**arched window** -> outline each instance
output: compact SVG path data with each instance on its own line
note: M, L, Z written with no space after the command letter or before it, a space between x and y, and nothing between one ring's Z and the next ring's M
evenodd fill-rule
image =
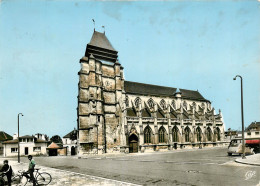
M166 103L164 99L163 98L160 102L160 107L161 105L162 109L166 109Z
M219 128L216 129L217 141L220 141L221 139L221 133Z
M138 96L135 100L135 107L138 108L141 103L141 100Z
M184 133L185 131L185 142L190 142L190 138L191 132L189 128L190 127L186 127Z
M159 132L159 143L167 143L166 131L164 127L162 127L164 126L160 127Z
M172 106L175 110L176 108L176 103L174 99L172 102Z
M171 141L176 142L180 141L179 140L178 135L179 131L177 127L175 125L172 130L172 136L173 140Z
M129 100L128 96L126 96L125 103L126 103L126 107L129 107Z
M204 110L205 108L205 104L203 103L202 102L201 106Z
M207 139L208 141L212 141L212 133L210 128L208 126L207 131Z
M195 111L197 108L197 106L195 102L193 102L192 105Z
M197 135L197 142L201 142L202 140L202 132L200 128L201 127L197 127L196 131Z
M187 110L187 104L185 100L183 103L183 107Z
M151 97L148 101L148 105L150 109L155 107L153 106L155 105L153 99Z
M150 126L147 126L144 130L144 143L151 143L152 130L151 130Z

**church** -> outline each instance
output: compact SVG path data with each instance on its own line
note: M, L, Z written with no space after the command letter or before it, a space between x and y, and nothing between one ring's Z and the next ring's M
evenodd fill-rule
M92 37L86 48L85 55L80 60L81 67L79 72L77 117L78 137L78 151L79 155L90 154L115 153L130 153L173 150L181 148L196 148L207 146L218 146L222 144L224 136L224 124L221 111L217 114L212 106L210 101L202 96L198 91L133 82L124 80L124 69L118 60L118 53L107 38L105 33L101 33L94 30Z

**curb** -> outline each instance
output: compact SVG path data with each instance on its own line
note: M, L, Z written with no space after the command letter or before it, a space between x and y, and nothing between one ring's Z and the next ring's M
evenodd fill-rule
M260 164L256 163L250 163L241 161L236 159L235 162L238 163L250 165L256 166L260 166Z

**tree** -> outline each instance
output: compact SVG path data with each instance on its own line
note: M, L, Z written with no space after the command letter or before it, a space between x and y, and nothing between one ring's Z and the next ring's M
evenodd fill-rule
M53 142L57 144L61 144L62 146L63 143L61 137L59 135L55 135L51 137L50 140L52 142Z

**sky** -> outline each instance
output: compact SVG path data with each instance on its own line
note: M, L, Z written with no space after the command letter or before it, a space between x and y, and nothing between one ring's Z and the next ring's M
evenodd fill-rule
M199 91L205 98L210 100L216 111L221 110L224 120L226 129L241 130L241 107L240 80L232 80L237 75L241 75L243 79L244 109L244 122L246 126L255 121L260 121L260 26L260 2L256 0L244 1L146 1L139 2L135 1L84 1L66 0L62 1L42 0L35 1L31 0L0 0L0 131L4 131L11 135L17 132L17 113L23 113L24 117L20 117L20 135L31 135L37 133L42 133L51 136L56 135L64 136L77 126L77 105L79 60L84 56L86 46L89 42L93 33L94 27L92 20L94 18L96 31L104 32L103 26L105 26L105 33L115 49L119 52L119 61L124 68L125 79L131 81L173 87Z

